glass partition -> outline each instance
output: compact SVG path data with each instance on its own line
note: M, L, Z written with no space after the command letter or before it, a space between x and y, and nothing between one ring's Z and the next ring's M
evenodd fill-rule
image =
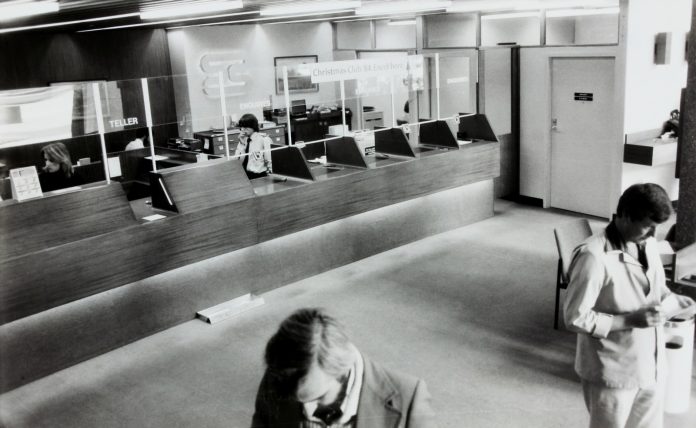
M149 172L229 156L244 160L246 153L235 153L239 134L238 121L246 114L252 114L258 119L261 131L271 135L274 147L300 143L306 159L327 164L327 147L340 148L329 140L356 146L363 158L376 154L374 131L403 125L412 145L418 145L419 124L476 112L475 53L464 51L410 55L404 51L382 52L361 52L357 60L318 63L315 56L276 58L276 67L250 67L242 62L225 63L224 67L214 66L215 60L203 61L211 68L206 73L106 82L81 82L0 93L0 178L7 177L9 169L33 165L40 171L45 165L40 148L59 139L67 146L71 163L89 182L110 179L121 182L131 200L149 197Z
M93 82L56 82L47 87L0 91L0 180L0 196L4 199L12 199L11 183L8 179L10 170L27 167L35 167L42 192L55 191L105 180L105 174L101 142L98 132L98 119Z
M437 86L437 74L438 68L436 59L438 54L422 54L421 71L417 76L410 78L409 87L410 94L408 98L412 101L415 100L417 108L410 107L410 123L434 120L438 118L439 108L439 104Z
M318 159L325 155L324 139L330 136L342 135L352 129L354 117L354 106L345 105L345 84L327 74L325 69L332 67L333 62L318 63L316 56L299 56L297 57L277 57L275 63L276 94L284 100L286 104L283 111L284 117L279 119L279 123L286 123L288 128L287 144L304 144L302 149L306 158L312 160Z
M439 54L439 75L440 88L439 92L440 106L440 118L446 118L465 113L476 113L476 61L475 59L476 51L451 54Z

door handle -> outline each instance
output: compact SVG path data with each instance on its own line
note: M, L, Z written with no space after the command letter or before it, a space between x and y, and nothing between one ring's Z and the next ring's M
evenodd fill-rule
M551 129L551 130L555 131L557 130L558 120L557 118L552 118Z

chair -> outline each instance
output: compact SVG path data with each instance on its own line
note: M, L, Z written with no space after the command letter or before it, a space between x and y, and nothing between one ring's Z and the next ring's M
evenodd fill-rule
M568 274L573 250L587 238L591 236L592 232L589 223L588 219L579 219L565 223L554 229L554 233L559 256L557 271L554 324L554 329L558 329L559 306L560 300L560 290L567 288L569 279Z
M670 264L665 266L668 284L674 288L679 288L686 286L696 287L696 281L693 277L696 273L696 243L693 243L676 251L672 255L672 259Z

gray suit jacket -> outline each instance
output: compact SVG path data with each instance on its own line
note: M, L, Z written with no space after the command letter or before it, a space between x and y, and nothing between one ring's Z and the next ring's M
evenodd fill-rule
M357 428L435 428L434 415L430 405L430 396L423 381L411 376L388 370L364 357L364 365L363 383L360 395L356 424ZM266 373L262 380L257 394L255 410L251 428L299 427L303 417L302 405L295 400L279 397L272 388Z

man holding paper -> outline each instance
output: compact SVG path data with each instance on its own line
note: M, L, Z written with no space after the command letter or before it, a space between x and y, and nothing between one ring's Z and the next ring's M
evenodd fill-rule
M666 221L671 214L671 202L664 189L654 183L632 185L626 190L619 200L616 217L604 231L589 238L575 249L569 272L570 280L564 307L566 328L578 333L575 368L582 381L585 402L590 414L590 428L641 427L660 428L663 424L663 401L666 373L664 321L678 314L693 315L696 311L696 304L690 298L672 293L665 284L665 276L654 234L657 225Z

